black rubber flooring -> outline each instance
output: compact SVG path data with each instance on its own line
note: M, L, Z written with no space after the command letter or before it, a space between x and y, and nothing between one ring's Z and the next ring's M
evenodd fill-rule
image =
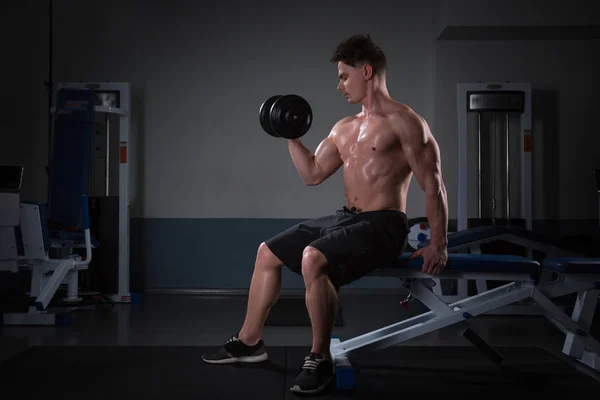
M201 357L208 347L162 346L58 346L54 347L32 347L0 363L0 385L7 397L25 399L41 398L120 399L294 399L299 397L289 390L304 356L308 354L309 347L268 347L270 360L260 364L236 365L214 365L203 363ZM394 399L435 395L440 396L458 396L463 400L470 398L481 400L486 397L532 398L537 395L583 396L599 392L600 383L541 349L524 347L498 348L506 358L501 367L490 362L475 347L424 347L402 346L361 355L354 360L356 387L353 391L339 391L333 386L325 393L313 397L321 398Z

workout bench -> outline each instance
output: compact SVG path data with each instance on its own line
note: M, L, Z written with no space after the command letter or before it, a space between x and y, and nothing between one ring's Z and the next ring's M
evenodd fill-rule
M582 255L572 251L558 247L548 238L536 232L524 228L513 226L482 226L462 231L450 233L448 237L448 253L459 253L466 252L472 254L481 254L481 245L501 241L513 244L523 248L528 258L533 258L533 251L541 252L547 257L582 257ZM434 292L440 296L448 303L468 298L468 279L456 279L456 294L443 293L441 279L435 278ZM536 311L529 308L510 306L496 312L504 314L530 314ZM486 291L488 287L488 281L493 279L480 278L475 279L476 290L478 294ZM429 240L420 242L419 247L423 247L429 244ZM541 279L547 279L544 275Z
M332 337L331 354L336 371L337 386L340 390L354 388L354 373L351 362L352 357L362 353L380 350L458 323L462 323L518 301L530 300L548 320L567 335L561 352L600 372L600 343L589 334L600 290L600 259L594 259L558 257L545 259L542 263L519 256L478 254L450 254L447 266L441 276L451 279L481 279L511 282L501 286L449 304L432 290L433 281L430 276L421 272L422 258L409 259L410 254L405 254L394 264L377 269L369 276L392 277L400 279L404 287L430 310L414 317L344 341ZM502 363L502 356L468 327L462 334L494 362ZM552 302L551 298L574 293L578 296L572 315L567 314ZM547 282L539 280L544 272L551 274L556 278Z

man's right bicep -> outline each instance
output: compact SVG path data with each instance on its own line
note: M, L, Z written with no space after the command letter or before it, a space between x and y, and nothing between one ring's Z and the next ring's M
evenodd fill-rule
M315 152L315 162L318 178L317 180L319 184L337 171L343 164L338 148L331 135L330 135L320 143Z

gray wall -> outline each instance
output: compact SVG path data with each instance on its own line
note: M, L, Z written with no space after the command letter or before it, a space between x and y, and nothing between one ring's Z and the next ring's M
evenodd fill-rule
M319 188L304 187L290 161L286 143L266 135L258 124L258 108L268 96L278 93L296 93L306 98L315 110L314 125L304 141L313 149L340 118L359 109L348 105L336 90L336 66L327 60L338 41L354 33L365 17L370 21L358 30L371 33L388 52L393 69L390 74L390 91L401 100L408 102L428 119L433 118L432 101L433 88L432 7L426 2L401 9L406 23L398 24L395 9L378 8L365 16L352 10L352 3L298 3L280 11L281 3L269 1L263 5L226 0L209 11L197 2L153 3L139 1L98 3L56 2L56 80L119 80L132 82L136 102L136 135L139 158L134 206L134 216L153 218L303 218L330 212L344 201L340 174ZM420 202L412 202L410 211L420 215L424 209ZM393 34L385 34L390 26L395 26ZM82 13L96 18L78 18Z
M597 151L600 141L595 112L600 106L596 91L600 88L598 52L600 48L600 18L597 13L589 12L597 2L589 0L571 2L534 0L523 2L519 0L474 2L466 0L444 0L439 3L440 26L438 39L435 44L436 69L435 76L435 128L444 154L456 154L456 83L478 81L526 81L532 83L533 97L533 218L537 221L559 220L566 222L565 231L581 228L583 221L598 220L598 202L592 170L600 167ZM456 198L457 176L449 165L445 169L445 180L448 186L450 200ZM476 206L470 209L470 216L476 217Z
M559 1L489 2L433 0L366 7L364 2L350 1L286 3L267 1L264 6L227 0L205 9L197 2L106 1L102 2L54 1L53 81L131 81L133 93L132 153L132 266L138 287L189 288L247 288L257 245L268 236L302 219L330 213L344 203L340 171L319 187L303 186L290 160L285 143L262 132L257 119L259 105L272 94L295 93L307 98L315 113L314 125L303 141L313 150L339 119L360 109L347 104L336 91L336 68L327 60L338 41L354 33L370 33L385 50L390 61L389 88L393 97L410 105L428 120L441 146L444 177L448 188L451 219L456 216L456 121L455 86L457 81L496 80L523 80L531 82L535 91L535 199L535 219L588 220L597 218L597 204L590 170L596 168L597 128L593 118L599 102L593 94L599 85L593 55L598 52L598 42L576 27L599 24L600 17L584 10L585 1L570 2L568 10ZM47 130L47 95L43 83L48 77L48 5L33 0L2 5L2 35L7 38L8 76L3 107L1 156L3 164L25 164L24 199L44 201ZM522 33L521 26L530 26L538 39L557 31L552 25L572 26L565 36L549 40L504 40ZM413 181L408 202L409 217L425 215L424 195ZM353 286L395 286L391 280L365 279ZM284 287L303 287L300 278L286 273Z
M533 216L535 220L558 219L568 220L598 218L597 200L593 170L600 167L598 152L600 141L600 132L596 126L596 110L600 109L600 101L595 93L600 84L597 72L600 68L600 63L597 59L598 43L589 41L476 41L438 41L436 48L438 67L436 75L436 107L435 120L442 147L446 153L456 152L456 123L456 82L473 81L531 81L533 94L533 191L534 195ZM449 189L449 198L455 198L457 185L456 174L446 172L445 176ZM472 207L471 216L476 217L476 208Z
M3 93L0 97L0 165L21 165L25 166L22 199L38 201L46 199L46 168L48 156L48 96L45 83L48 79L48 7L40 1L26 0L22 2L5 2L0 8L0 34L3 39L2 66L4 78Z

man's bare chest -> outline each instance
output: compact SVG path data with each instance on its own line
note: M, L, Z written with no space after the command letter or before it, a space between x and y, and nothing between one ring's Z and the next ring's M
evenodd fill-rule
M392 128L387 123L376 120L372 120L359 123L349 124L339 135L336 142L340 153L343 159L368 156L385 153L391 150L399 148L399 142Z

